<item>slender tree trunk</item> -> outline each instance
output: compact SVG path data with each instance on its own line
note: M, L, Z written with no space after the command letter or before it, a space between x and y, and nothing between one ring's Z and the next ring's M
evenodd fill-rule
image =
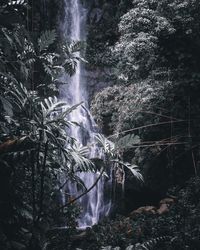
M33 215L32 213L33 217L33 225L35 224L36 210L36 199L35 194L36 196L35 192L36 190L35 186L36 188L35 181L35 167L34 156L34 152L31 152L31 159L30 157L31 161L31 183L32 199L32 207Z
M103 167L98 177L91 187L84 192L82 193L78 196L72 200L61 206L59 209L62 209L68 206L76 201L88 193L95 187L102 176L104 172L105 168L106 167Z
M43 211L44 195L44 189L45 179L46 163L47 156L48 150L48 140L45 145L44 153L44 157L41 171L40 176L40 194L39 205L39 209L38 220L40 219Z

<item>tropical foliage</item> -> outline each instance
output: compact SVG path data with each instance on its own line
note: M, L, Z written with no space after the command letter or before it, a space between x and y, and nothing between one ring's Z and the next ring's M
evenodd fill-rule
M199 18L200 4L199 0L142 0L80 1L88 10L87 28L88 34L87 42L75 41L64 43L57 32L57 16L63 5L62 1L1 0L0 5L0 200L1 207L0 218L0 248L7 250L66 250L83 249L87 250L110 249L148 249L179 250L184 249L199 250L199 230L200 182L199 178L200 156L199 139L200 83L199 67L200 63L200 22ZM59 88L64 82L61 75L73 76L79 61L87 62L86 68L94 72L94 77L101 75L103 82L110 85L96 94L91 103L91 109L95 119L105 136L97 134L94 142L104 154L104 159L88 159L90 148L81 146L69 133L71 127L80 126L77 122L69 120L70 113L81 107L82 103L71 106L65 101L58 99ZM107 176L107 167L112 167L113 178L113 212L110 219L106 219L93 227L82 232L76 230L76 219L80 212L75 201L90 191L98 182L102 176ZM160 198L173 197L174 203L162 213L129 213L137 208L137 204L153 206L158 211ZM96 171L99 177L90 188L86 188L85 184L79 177L78 172ZM72 198L64 191L68 179L84 192ZM76 53L85 48L86 61ZM98 89L103 85L100 79ZM124 215L116 215L117 211Z
M58 77L65 72L70 75L74 74L78 59L76 52L80 49L80 43L66 44L60 44L55 51L54 47L57 37L55 30L48 30L43 32L36 38L26 28L23 13L29 7L25 1L10 1L10 3L1 3L1 19L6 14L14 13L19 19L14 22L2 24L0 28L0 78L1 82L0 93L0 101L1 117L0 128L1 134L0 138L1 186L1 202L2 206L1 221L1 245L5 249L40 249L45 245L44 237L45 233L50 227L64 223L70 227L76 227L74 215L79 213L77 208L73 205L61 210L62 199L61 195L62 183L59 183L60 176L64 175L66 179L73 178L77 183L75 168L79 171L85 171L94 170L94 165L87 157L87 149L77 148L75 139L69 136L67 128L77 125L75 121L68 121L69 114L82 103L70 107L67 103L59 100L55 96L58 92Z
M175 195L176 201L169 210L168 212L160 215L154 214L150 212L146 213L139 213L132 216L118 216L111 220L105 220L98 225L94 226L92 230L88 230L85 237L75 245L78 249L95 250L103 249L118 250L144 250L142 249L155 250L170 250L185 249L185 247L192 250L198 250L199 246L199 220L200 216L199 209L200 194L199 183L199 177L197 178L191 178L183 188L177 187L168 191L170 195ZM59 238L62 242L62 237Z
M128 133L134 133L141 138L140 147L133 146L124 152L124 157L143 167L146 183L158 191L162 185L162 190L166 190L170 184L183 182L189 175L198 173L199 152L198 145L196 139L199 132L198 120L194 121L200 107L198 98L199 86L199 76L197 68L199 61L197 55L199 51L199 22L197 18L199 11L199 1L153 1L140 1L133 1L131 9L121 17L118 27L120 35L119 40L110 49L113 72L115 76L115 83L113 87L106 88L93 99L92 108L96 120L106 134L110 136L114 133L123 136Z

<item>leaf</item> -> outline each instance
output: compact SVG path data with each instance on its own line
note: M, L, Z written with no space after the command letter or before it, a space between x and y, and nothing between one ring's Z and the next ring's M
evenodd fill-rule
M103 149L105 153L112 155L114 155L115 151L115 144L102 135L101 134L97 134L96 133L95 138L100 145Z
M76 60L72 58L73 59L66 59L63 64L62 66L63 66L67 73L71 76L73 76L75 74L77 65L77 61Z
M69 45L69 49L70 53L73 53L81 51L80 50L83 46L83 42L79 41L71 41L73 42Z
M29 211L25 209L21 209L21 214L25 219L33 221L31 220L33 220L33 216L32 215Z
M94 172L96 171L95 166L91 160L87 158L85 154L86 154L86 147L80 146L79 147L76 143L73 148L69 150L70 154L72 158L75 163L75 165L80 172L85 172L90 171Z
M101 247L101 250L112 250L112 247L111 246L107 246L105 247Z
M138 135L130 134L128 134L118 140L116 143L116 147L120 149L126 149L131 148L131 147L140 143L140 139Z
M112 160L110 161L113 162L123 166L129 169L136 178L137 179L142 182L144 182L144 180L142 174L141 174L138 166L136 165L121 161L117 159Z
M60 111L66 107L68 106L67 102L66 102L61 101L57 102L53 104L52 105L47 111L47 115L49 115L53 112L56 112L60 110Z
M12 117L13 115L13 108L11 103L3 97L1 96L0 95L0 99L2 103L4 110L7 116Z
M9 0L8 5L14 6L23 5L21 6L26 6L27 4L25 0Z
M21 250L25 250L26 248L27 247L23 244L19 242L15 241L11 241L10 243L12 247L12 249Z
M68 108L65 108L64 112L62 114L63 117L65 117L73 111L75 110L80 106L82 106L80 105L84 103L82 102L77 104L76 104Z
M40 52L47 49L51 44L53 44L56 38L56 34L55 30L50 30L52 31L46 30L48 31L43 32L39 39L38 38L38 42L39 50Z

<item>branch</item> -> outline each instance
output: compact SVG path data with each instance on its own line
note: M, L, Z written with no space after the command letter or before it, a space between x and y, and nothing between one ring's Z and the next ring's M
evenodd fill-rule
M139 129L151 127L162 125L174 123L187 122L187 120L180 120L176 121L170 121L166 122L154 123L145 125L131 129L122 131L109 136L106 138L110 138L117 135L128 132L135 131L139 130Z
M104 172L105 168L106 167L103 167L98 177L91 187L84 192L79 195L75 198L71 200L65 204L58 208L61 209L62 209L68 206L73 203L79 199L83 196L90 192L97 184L100 179L102 176Z

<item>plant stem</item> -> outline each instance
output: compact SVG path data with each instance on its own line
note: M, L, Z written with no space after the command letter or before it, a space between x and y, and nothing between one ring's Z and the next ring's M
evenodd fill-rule
M42 169L40 177L41 178L40 187L40 200L39 202L40 206L39 206L40 208L38 216L38 220L40 219L43 209L44 193L44 185L45 177L46 163L48 148L48 140L45 145L44 158L43 162Z
M34 156L34 152L31 152L31 181L32 197L32 201L33 217L33 225L35 222L36 206L35 197L35 171Z
M76 201L88 193L95 187L102 176L104 172L105 168L106 167L103 167L98 177L91 187L84 192L82 193L72 200L71 200L65 204L58 208L61 209L62 209L68 206Z

